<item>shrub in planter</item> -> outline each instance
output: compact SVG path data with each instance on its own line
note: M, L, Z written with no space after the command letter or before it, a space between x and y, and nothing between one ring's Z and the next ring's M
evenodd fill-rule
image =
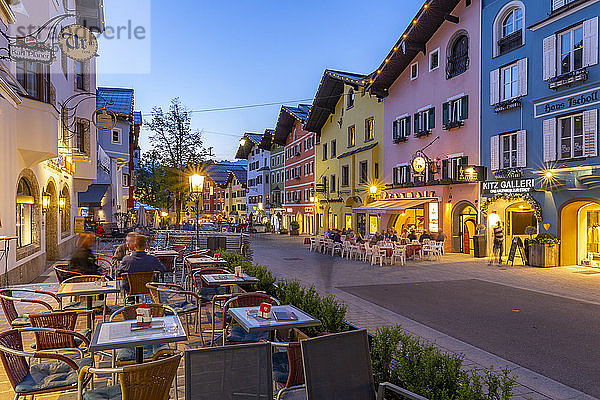
M293 235L299 235L299 230L300 226L298 222L296 221L292 221L290 224L291 231L290 234Z
M558 266L559 245L560 241L550 234L544 232L539 234L533 239L529 240L529 264L533 266L542 267L551 267Z
M280 230L280 234L282 235L286 235L288 234L288 230L284 228L281 228Z

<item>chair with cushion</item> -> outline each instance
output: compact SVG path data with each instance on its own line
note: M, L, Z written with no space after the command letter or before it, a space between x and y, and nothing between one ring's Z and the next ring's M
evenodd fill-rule
M298 342L283 343L275 342L271 342L272 346L276 349L283 349L286 351L277 351L273 353L273 382L281 388L290 388L304 383L304 376L300 343Z
M189 291L185 291L181 285L156 282L152 282L146 284L154 303L166 305L173 308L179 316L186 316L186 325L188 325L188 334L189 330L188 318L191 314L195 316L195 332L197 333L199 328L201 315L200 310L201 298L197 293Z
M78 400L168 400L170 390L175 379L180 362L183 355L179 352L170 352L167 357L146 363L126 366L119 368L104 369L83 367L79 373L78 386ZM92 375L106 375L118 373L120 384L89 390L84 390L87 382ZM175 392L177 399L177 386Z
M0 357L9 381L15 393L15 400L38 394L67 391L77 389L77 377L79 368L92 365L92 358L73 359L68 357L50 352L24 352L22 332L42 332L80 336L75 332L44 328L20 328L10 330L0 333ZM28 362L28 360L44 361L39 363ZM87 338L80 338L88 344Z
M15 303L28 304L35 304L44 308L48 311L54 311L51 305L45 301L37 299L20 297L22 293L30 295L42 295L52 297L60 305L60 300L54 293L46 291L20 288L8 288L0 290L0 304L7 319L11 326L14 328L30 326L29 318L25 315L19 313L15 307Z
M268 303L274 305L280 305L280 302L275 298L263 293L245 293L236 296L228 300L223 307L223 316L224 316L222 324L223 338L223 345L247 343L257 342L262 340L269 341L269 331L248 333L240 325L233 323L228 327L227 322L227 313L230 308L247 307L255 307L260 306L261 303Z
M136 352L134 347L129 348L122 348L113 353L113 366L118 365L116 366L135 364L136 358ZM143 346L143 360L155 360L162 356L162 355L171 351L169 344L157 344L155 345ZM136 320L136 311L139 306L138 304L126 306L114 312L110 317L109 321L113 321L120 317L123 320ZM176 311L167 305L151 303L147 305L151 308L153 318L154 317L162 317L168 314L173 315L177 315Z
M73 271L68 270L69 265L69 261L62 261L54 264L53 267L56 276L59 283L61 283L66 280L75 276L79 276L83 275L79 272Z
M147 272L142 272L124 273L122 278L127 280L129 288L126 294L125 303L129 300L133 299L136 304L139 300L140 296L144 296L150 294L149 290L146 286L147 283L153 282L155 277L156 273L155 271L151 271Z
M78 335L69 334L67 335L54 332L38 331L35 332L35 344L31 346L38 351L59 350L71 349L79 352L83 358L83 351L80 347L86 340L92 332L91 329L85 329L77 332ZM71 311L66 312L55 312L47 313L29 314L30 321L32 326L38 328L47 328L70 332L75 331L76 323L79 312ZM94 312L92 311L83 311L82 313Z
M71 301L64 305L61 298L60 302L62 311L83 311L88 310L88 304L86 296L77 297L71 298ZM92 309L95 314L102 315L104 322L107 308L106 303L106 296L100 295L95 295L92 300ZM81 275L72 277L62 282L62 284L96 282L104 278L100 275Z
M262 342L257 343L204 348L185 352L185 400L216 399L260 399L269 400L273 398L271 344Z

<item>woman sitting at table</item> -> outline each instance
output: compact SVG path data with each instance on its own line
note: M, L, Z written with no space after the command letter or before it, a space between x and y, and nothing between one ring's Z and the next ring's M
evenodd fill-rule
M95 275L99 273L96 258L92 252L91 249L95 239L95 235L92 233L81 233L78 238L76 251L71 257L69 265L69 270L71 271L80 273L84 275Z
M364 244L365 242L365 241L360 232L356 232L356 242L359 244Z

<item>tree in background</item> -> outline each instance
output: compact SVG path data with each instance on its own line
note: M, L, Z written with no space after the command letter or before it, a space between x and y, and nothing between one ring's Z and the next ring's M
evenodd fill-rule
M159 107L154 107L151 113L153 118L145 126L151 131L150 140L153 149L145 156L140 169L141 174L137 175L141 193L140 200L156 206L166 205L170 207L169 201L174 200L177 214L177 222L181 222L181 213L183 205L189 195L188 176L194 171L198 170L209 154L204 147L200 132L191 130L191 112L183 105L179 99L175 98L171 102L169 109L166 113Z

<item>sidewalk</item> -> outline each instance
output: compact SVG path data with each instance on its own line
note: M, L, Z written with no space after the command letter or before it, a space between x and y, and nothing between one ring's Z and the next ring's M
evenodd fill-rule
M347 320L372 332L382 325L401 324L404 329L422 338L435 341L438 346L453 353L463 353L466 357L466 364L478 367L508 367L518 375L515 399L594 399L594 397L458 339L350 293L348 287L364 287L368 285L401 287L405 284L416 283L446 283L475 280L526 290L529 295L548 294L564 300L571 299L587 302L594 305L600 305L600 270L580 267L564 267L545 269L520 266L510 267L487 266L487 260L479 260L463 254L446 254L442 262L421 261L408 263L405 267L373 266L357 261L350 261L317 253L310 253L303 244L303 238L271 236L254 236L253 243L255 262L270 266L276 275L299 280L308 285L315 284L321 293L332 293L348 306ZM546 351L550 343L539 343L539 351ZM506 337L506 341L510 341L512 337ZM557 358L556 363L563 362Z

